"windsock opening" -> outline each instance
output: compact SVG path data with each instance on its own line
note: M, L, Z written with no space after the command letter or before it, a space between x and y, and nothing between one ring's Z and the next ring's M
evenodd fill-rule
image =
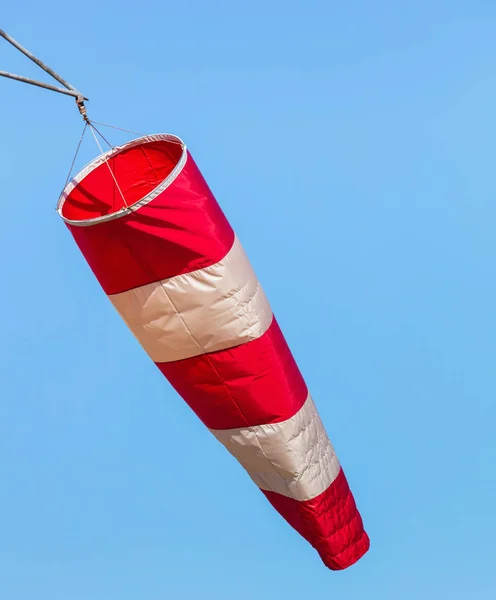
M79 172L66 186L59 199L58 212L65 221L73 225L90 225L121 217L151 201L154 197L172 183L181 170L186 160L187 153L185 145L178 137L166 134L159 134L142 137L100 155Z

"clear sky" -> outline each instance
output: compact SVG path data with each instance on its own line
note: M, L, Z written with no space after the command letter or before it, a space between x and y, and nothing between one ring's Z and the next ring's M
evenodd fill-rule
M104 295L54 209L83 126L72 99L0 79L0 172L3 209L0 244L0 598L7 600L128 600L201 599L271 600L321 597L348 600L493 600L496 596L496 367L496 171L496 5L493 0L212 1L72 2L27 0L3 5L0 25L90 97L88 108L91 118L146 133L171 132L184 138L247 250L311 390L348 477L371 539L371 550L357 565L342 573L328 572L313 549L283 522L237 464L177 396L133 338ZM0 39L0 68L36 77L45 75ZM90 138L81 155L83 161L98 152Z

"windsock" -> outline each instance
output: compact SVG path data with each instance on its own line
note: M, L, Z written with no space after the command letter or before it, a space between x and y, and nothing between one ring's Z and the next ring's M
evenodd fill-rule
M223 446L236 458L276 511L316 549L325 565L332 570L346 569L360 559L369 549L369 541L346 478L306 384L283 335L266 296L240 242L182 140L173 135L160 134L141 137L97 157L70 181L59 198L58 211L108 298L148 355L181 397Z

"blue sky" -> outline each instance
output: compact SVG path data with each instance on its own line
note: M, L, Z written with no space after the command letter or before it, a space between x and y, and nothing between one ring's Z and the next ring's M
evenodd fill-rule
M496 450L495 433L496 272L494 151L496 135L496 6L492 0L245 2L62 2L29 0L4 7L0 25L90 97L88 108L91 118L142 132L173 132L183 137L244 244L309 385L348 476L371 539L371 552L353 568L341 573L327 572L316 554L274 512L241 469L178 398L114 312L54 210L82 127L72 99L0 79L2 197L0 327L0 597L10 600L119 600L179 598L262 600L312 598L494 600L496 587ZM0 46L0 68L40 78L37 68L4 42ZM97 153L90 139L82 151L81 162Z

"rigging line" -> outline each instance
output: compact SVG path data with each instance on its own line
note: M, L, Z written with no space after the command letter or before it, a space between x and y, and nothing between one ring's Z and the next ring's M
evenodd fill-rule
M76 160L79 153L80 148L85 134L88 126L88 124L86 121L79 141L69 172L64 186L64 190L66 188L71 176L74 166Z
M124 204L127 209L129 206L126 201L121 189L111 168L106 157L104 158L105 162L108 168L116 186L122 198ZM104 154L103 150L94 131L94 127L91 122L89 124L90 130L101 153Z
M95 130L110 148L113 149L116 147L112 145L94 125L95 122L91 120L89 122L91 127Z
M106 127L129 133L140 136L144 136L145 134L131 130L96 121L92 120L90 121L94 124L96 124L105 127ZM167 141L174 144L181 145L182 145L182 143L172 139L171 139Z
M126 129L108 124L92 120L92 123L102 126L118 130L125 132L130 133L141 136L145 134L142 134L142 133Z

